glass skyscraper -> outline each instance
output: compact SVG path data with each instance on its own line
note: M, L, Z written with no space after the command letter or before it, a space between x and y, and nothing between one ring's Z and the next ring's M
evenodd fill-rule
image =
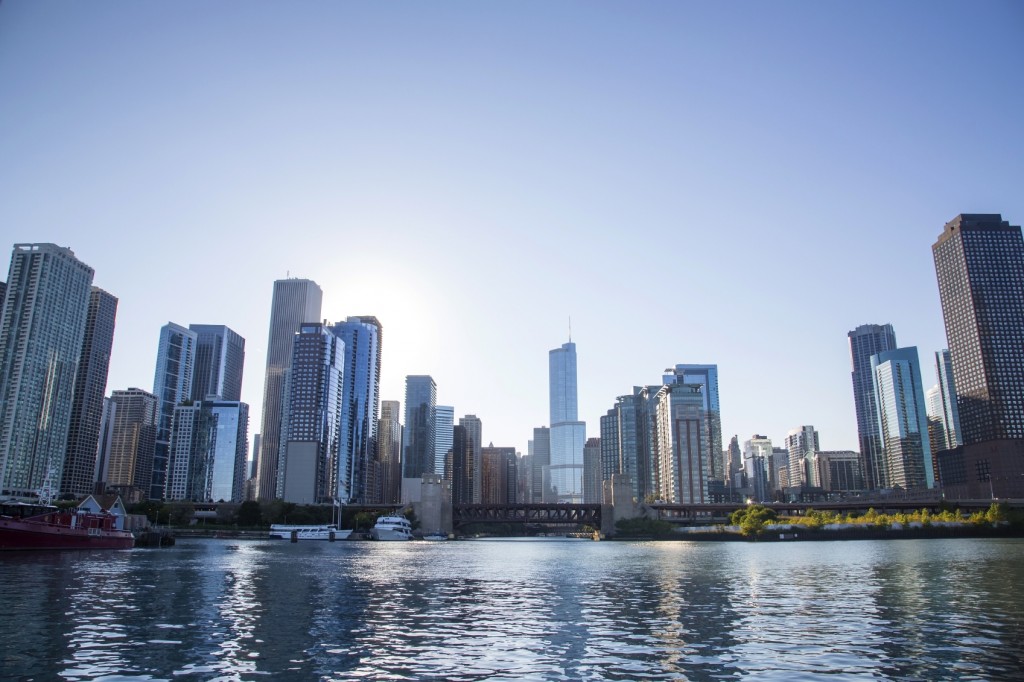
M709 475L712 480L725 481L725 469L722 457L722 442L717 365L713 364L678 364L672 369L666 371L674 372L663 377L663 384L704 385L702 393L704 402L703 408L706 413L709 455Z
M92 286L82 349L77 371L66 455L64 462L60 492L82 497L93 492L96 480L96 459L114 330L118 299L100 288Z
M939 409L937 413L943 430L944 449L950 449L962 444L961 432L956 387L953 374L951 352L947 349L935 352L936 372L938 382L937 387L939 395Z
M212 396L225 401L240 401L245 355L245 339L225 325L190 324L189 329L196 334L196 346L192 397L194 401L205 400Z
M161 329L158 348L153 394L157 396L157 424L153 463L153 476L149 495L150 499L163 499L166 493L166 481L172 423L175 409L178 405L191 398L194 372L196 333L170 322Z
M174 416L169 454L167 485L167 498L173 500L188 500L200 502L243 502L248 431L248 405L239 401L205 400L176 407Z
M60 488L72 411L73 393L87 319L93 271L89 266L76 259L72 250L52 244L14 244L0 318L0 489L3 494L21 498L34 498L43 490L43 497L54 496Z
M435 408L435 437L434 460L434 469L436 473L441 474L445 471L445 462L449 451L452 447L454 422L454 407L438 405Z
M380 495L379 469L376 454L377 425L379 412L379 390L382 348L382 324L373 316L354 316L332 326L333 332L343 340L345 356L342 421L341 432L343 438L338 463L349 471L336 473L337 480L352 480L349 500L359 503L376 503Z
M583 452L586 442L586 427L584 422L578 421L577 402L577 360L575 344L570 341L549 352L550 444L550 461L545 478L545 487L550 491L551 501L558 503L583 503Z
M308 322L316 322L321 319L322 291L314 281L303 279L287 279L274 281L267 350L267 360L261 426L262 443L258 471L258 489L257 496L259 500L272 500L278 493L278 470L285 376L291 363L293 341L301 325Z
M873 489L884 487L884 454L880 434L871 357L881 352L895 350L897 346L895 334L891 324L878 325L866 324L859 326L848 333L852 367L851 372L860 449L866 488Z
M871 360L875 378L877 409L879 417L879 431L883 447L885 467L881 471L881 478L877 479L878 487L910 489L933 488L935 484L932 456L927 427L927 413L921 377L919 358L916 346L878 353Z
M405 402L405 416L402 473L403 478L419 478L425 473L437 473L434 469L435 426L436 418L435 410L437 389L433 378L428 375L408 375L406 379Z
M960 441L967 445L1001 439L1024 439L1024 242L1020 226L1012 226L998 214L961 214L948 223L932 248L959 409Z
M303 323L293 343L292 360L285 384L287 391L287 405L280 435L277 496L290 502L323 503L338 500L346 503L351 501L353 493L352 467L347 464L347 453L342 453L342 445L346 440L342 433L345 342L322 323ZM267 447L265 434L262 447Z

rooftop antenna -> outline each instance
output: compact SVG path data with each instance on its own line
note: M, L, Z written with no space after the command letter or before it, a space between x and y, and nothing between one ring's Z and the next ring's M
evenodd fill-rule
M571 314L569 314L568 318L569 326L569 330L568 328L569 334L569 343L571 343Z

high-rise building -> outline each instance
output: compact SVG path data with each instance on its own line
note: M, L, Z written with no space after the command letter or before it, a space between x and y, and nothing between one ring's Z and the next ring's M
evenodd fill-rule
M196 333L170 321L161 330L158 347L153 394L157 396L157 427L153 463L153 475L149 495L150 499L163 499L166 493L166 480L171 431L175 407L191 399L194 373Z
M1020 226L1012 226L998 214L961 214L948 223L932 248L959 409L960 440L965 444L1004 439L1024 439L1024 283L1024 241Z
M459 419L459 425L465 429L467 444L469 450L468 459L466 464L470 479L471 502L475 504L483 503L482 420L475 415L469 414Z
M292 345L300 326L307 322L315 322L321 320L322 291L314 281L303 279L286 279L274 281L267 350L267 360L261 425L262 443L259 465L258 484L258 500L271 500L276 496L279 488L277 480L282 420L282 409L285 398L285 377L292 360Z
M547 487L550 483L546 477L549 472L551 450L550 449L550 429L546 427L534 427L533 432L533 438L530 442L531 446L532 465L531 498L530 503L539 504L551 501L551 494Z
M379 390L382 348L382 324L373 316L353 316L333 326L333 330L344 342L345 355L343 404L341 433L345 439L341 446L342 453L339 459L350 471L338 473L339 480L352 480L351 501L369 504L377 503L381 494L378 461L376 454L377 424L379 416Z
M760 502L771 501L773 497L773 488L771 478L773 448L771 440L765 436L755 434L743 444L743 458L746 476L750 490L750 497L755 501Z
M437 388L433 378L428 375L408 375L406 379L405 404L405 436L403 446L403 479L418 479L425 473L434 474L434 452L435 438L434 431L436 420L435 412Z
M67 447L60 488L61 492L81 497L92 493L96 482L96 457L115 323L118 299L100 288L92 286L82 347L76 377Z
M26 499L54 496L60 488L73 405L73 393L87 319L93 271L89 266L76 259L72 250L52 244L14 244L0 319L0 494Z
M112 391L110 400L114 405L114 422L110 443L105 486L115 490L127 501L135 502L148 498L151 489L157 422L157 408L159 401L155 395L138 388Z
M927 419L928 437L934 461L937 452L947 449L946 432L943 424L941 392L939 386L936 385L925 391L925 401L927 412Z
M618 411L617 406L608 410L606 414L601 416L599 420L601 451L601 481L610 480L612 475L621 474L620 446L618 420Z
M550 462L546 479L554 503L581 503L583 498L583 450L586 440L586 427L584 422L578 420L577 389L577 357L575 344L570 341L549 352L550 455Z
M705 504L711 502L709 487L712 465L711 430L705 407L708 403L704 395L705 385L697 383L675 383L662 386L657 393L654 423L655 494L658 499L675 504ZM718 447L717 457L722 453Z
M447 453L452 448L454 420L454 407L438 405L435 408L435 425L434 470L438 473L444 472Z
M281 426L277 472L278 488L275 495L289 502L306 504L339 501L346 504L352 500L353 492L352 465L347 461L351 453L341 449L345 440L343 429L345 342L329 328L321 323L302 323L292 345L292 358L285 382L287 407L284 411L287 421ZM262 447L265 452L268 445L265 432Z
M743 456L739 443L737 435L734 435L731 439L728 447L723 454L725 465L725 471L727 475L727 484L733 488L741 488L743 484L744 467Z
M190 324L188 328L196 334L196 346L193 379L192 401L201 401L213 396L220 400L229 401L240 401L245 355L245 339L225 325Z
M722 451L721 416L720 410L717 365L713 364L678 364L665 371L672 373L664 375L663 383L667 385L672 384L703 385L702 395L704 400L705 421L709 439L708 446L710 450L709 473L711 480L724 481L725 477L721 455Z
M877 482L884 488L897 487L906 489L934 488L934 478L932 456L928 435L926 410L917 347L908 347L879 353L871 358L873 368L880 433L883 448L885 465Z
M937 384L939 392L941 409L938 415L940 419L944 433L944 449L951 449L963 444L962 440L956 387L953 370L951 354L948 348L935 353Z
M784 490L790 487L789 468L789 453L787 449L782 447L773 447L772 451L770 481L772 488L773 496L776 494L783 494Z
M381 503L387 505L399 504L401 497L401 478L402 426L400 422L400 405L399 401L386 400L381 402L380 418L377 431L377 454L381 467Z
M248 430L248 405L242 402L210 399L177 406L175 410L169 453L167 485L167 498L171 500L189 500L199 502L243 502Z
M450 481L450 485L453 504L473 504L473 476L472 457L473 447L465 426L459 424L453 426L453 445L446 458L444 474L446 480Z
M788 431L786 439L786 448L789 454L788 461L788 473L790 487L796 488L811 487L820 487L816 474L815 455L820 449L818 432L811 425L805 425Z
M494 447L493 443L487 447L481 447L481 485L480 504L517 504L516 493L516 453L514 447Z
M584 448L583 503L588 504L601 504L603 485L601 461L601 439L592 437L587 439Z
M112 398L103 398L103 405L102 409L93 477L94 484L93 493L101 495L105 492L109 469L111 448L113 438L116 415L116 406Z
M895 333L891 324L866 324L859 326L848 333L852 365L852 381L861 457L863 461L863 471L867 488L874 489L884 487L881 482L884 478L884 453L880 436L871 357L881 352L897 349Z
M819 451L817 455L820 481L823 489L829 492L855 492L863 490L864 483L861 467L861 459L858 453L851 451Z
M615 406L602 418L602 433L601 440L604 460L612 460L617 470L608 473L603 480L610 480L611 474L618 473L628 475L635 499L643 500L657 493L653 425L656 404L661 386L634 386L632 394L617 397ZM606 437L610 446L604 446Z

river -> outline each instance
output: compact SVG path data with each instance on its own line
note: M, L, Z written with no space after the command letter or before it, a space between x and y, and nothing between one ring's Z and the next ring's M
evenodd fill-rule
M760 679L1021 679L1024 668L1024 539L985 539L762 543L616 542L520 540L481 540L439 543L305 542L185 539L173 548L99 552L8 553L0 556L0 678L24 680L251 680L416 680L597 680L715 679L750 676Z

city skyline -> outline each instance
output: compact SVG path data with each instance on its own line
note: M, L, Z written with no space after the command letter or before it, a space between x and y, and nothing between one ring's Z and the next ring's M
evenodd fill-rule
M69 247L97 273L94 283L120 299L107 391L151 387L154 336L167 321L225 324L247 340L242 399L252 406L250 437L259 432L272 282L289 276L313 279L323 290L322 316L337 321L368 312L389 330L381 366L380 400L403 400L405 375L433 375L439 403L481 418L493 443L523 452L534 428L548 425L546 352L566 340L568 314L579 349L579 417L593 432L614 398L650 384L673 362L714 363L720 368L723 440L763 433L776 443L800 424L814 424L825 450L858 450L846 333L863 324L891 324L925 358L947 347L930 248L945 223L962 213L999 213L1014 226L1024 221L1021 132L1014 119L1022 100L1021 14L1010 5L943 6L922 19L918 4L869 10L796 5L731 14L724 8L646 4L637 9L408 7L384 30L382 8L320 8L293 14L267 7L242 10L251 32L220 45L238 13L208 7L204 26L190 25L189 13L157 5L108 13L88 7L61 7L59 23L31 2L0 5L0 82L10 94L0 138L0 224L7 243L52 242ZM613 314L639 329L633 353L606 324ZM987 50L953 50L948 35L984 38ZM155 68L145 84L111 65L130 62ZM994 92L1001 98L981 111L946 105L951 99L987 101ZM666 270L657 259L669 248L680 250L682 270ZM166 261L183 265L173 278L153 278ZM188 39L195 46L183 60L167 59ZM779 368L814 368L774 382ZM930 363L924 363L923 385L936 383ZM219 273L215 297L205 275ZM284 45L263 56L256 45ZM177 235L153 248L161 231Z

